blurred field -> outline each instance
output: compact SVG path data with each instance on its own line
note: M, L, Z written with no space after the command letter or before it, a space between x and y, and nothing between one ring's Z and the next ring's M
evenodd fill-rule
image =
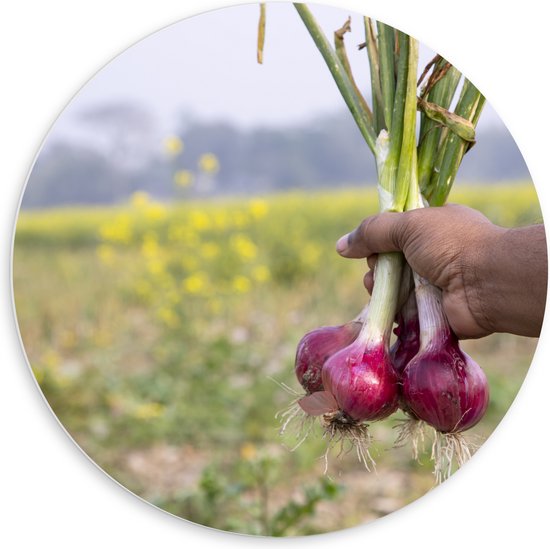
M434 486L427 448L420 465L411 460L410 447L392 449L394 418L372 426L377 473L366 473L352 453L330 459L329 476L323 476L325 443L317 432L292 453L285 446L297 442L289 436L282 441L274 415L292 399L274 380L299 388L292 371L295 345L305 332L320 325L341 323L356 315L367 297L362 284L365 262L340 259L334 251L335 240L377 208L373 190L349 190L336 193L291 193L258 199L197 202L168 206L155 203L139 192L128 205L103 209L81 208L20 213L14 252L14 289L18 320L27 356L43 391L57 416L82 448L113 477L139 495L174 514L218 528L254 534L299 535L329 531L368 522L411 502ZM507 411L529 367L537 341L512 336L498 335L464 344L464 348L486 369L492 392L489 412L472 434L486 438ZM524 184L456 188L450 200L474 206L500 225L513 226L542 221L534 187Z

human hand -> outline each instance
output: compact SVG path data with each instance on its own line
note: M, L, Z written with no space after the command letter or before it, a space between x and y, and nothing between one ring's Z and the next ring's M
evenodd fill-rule
M506 229L493 224L478 211L460 205L449 205L439 208L428 208L399 213L385 213L367 218L353 231L338 241L336 250L343 256L349 258L366 258L372 270L378 253L402 251L412 269L442 290L443 307L452 329L461 338L477 338L499 331L535 336L540 333L546 297L547 266L544 227L540 225L518 229ZM373 270L365 275L365 286L372 292Z

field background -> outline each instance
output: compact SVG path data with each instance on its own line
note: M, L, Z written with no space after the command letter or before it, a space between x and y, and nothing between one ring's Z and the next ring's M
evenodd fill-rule
M128 204L109 207L68 208L21 212L17 225L13 270L16 311L25 351L41 388L56 415L82 449L110 475L141 497L176 515L217 528L254 534L299 535L324 532L364 523L391 512L418 498L434 486L427 447L419 463L412 461L410 447L392 449L396 416L372 426L377 472L367 473L352 453L330 457L328 475L323 475L325 442L317 432L293 452L287 449L296 442L290 434L281 439L275 414L292 399L276 382L299 389L292 372L295 348L302 334L318 326L343 323L357 314L368 297L362 285L365 261L341 259L334 251L335 240L376 209L375 190L350 189L333 192L290 192L250 199L216 199L168 205L153 202L146 193L136 192ZM491 386L491 403L485 418L471 433L482 440L490 434L510 406L529 367L537 340L499 334L476 341L465 341L462 347L484 367ZM510 227L542 221L537 199L531 183L456 186L450 200L473 206L499 224Z

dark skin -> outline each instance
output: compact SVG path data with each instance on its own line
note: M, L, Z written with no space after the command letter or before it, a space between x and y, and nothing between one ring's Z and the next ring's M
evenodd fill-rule
M400 213L385 213L367 218L353 231L338 241L336 250L345 258L366 258L371 269L365 277L365 285L371 293L373 285L373 269L378 253L402 251L411 268L442 290L444 311L454 332L462 339L483 337L496 332L503 332L532 337L540 336L546 300L548 270L545 231L542 224L510 229L495 225L478 211L460 205L449 205L439 208L429 208Z

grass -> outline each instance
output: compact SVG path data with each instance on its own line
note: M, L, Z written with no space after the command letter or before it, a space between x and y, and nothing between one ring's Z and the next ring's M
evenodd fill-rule
M20 213L14 251L14 287L17 315L27 355L42 389L56 414L77 442L107 472L135 492L172 513L216 528L256 534L294 535L324 532L364 523L388 513L421 496L433 486L428 449L416 464L408 447L390 450L395 437L393 418L372 426L377 474L366 473L352 454L330 458L329 477L323 476L325 441L314 435L292 453L283 447L295 443L289 435L281 441L274 416L291 398L272 379L297 387L292 370L296 344L304 332L320 325L341 323L356 315L367 295L362 285L365 262L340 259L333 250L336 239L377 208L374 191L351 189L339 192L289 193L254 199L232 199L171 205L156 204L139 192L130 203L111 208L75 208ZM492 387L489 412L473 432L482 437L489 435L512 403L531 361L537 341L502 334L464 343L464 348L485 368ZM473 205L501 225L514 226L542 220L534 188L527 184L455 187L450 201Z

